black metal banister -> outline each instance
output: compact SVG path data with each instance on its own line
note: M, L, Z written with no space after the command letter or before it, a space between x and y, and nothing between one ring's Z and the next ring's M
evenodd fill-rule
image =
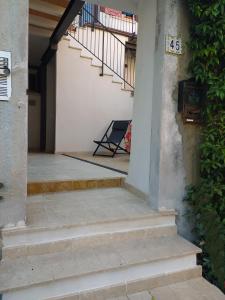
M86 13L86 14L91 16L95 22L94 23L94 27L97 24L101 25L102 28L104 28L104 30L108 32L117 40L122 44L125 46L125 44L112 32L110 28L106 27L103 23L101 23L99 19L98 19L87 10L86 10L84 6L81 11L87 12ZM87 25L88 25L88 23L84 24ZM90 23L89 25L91 25Z
M104 74L104 67L110 70L124 82L124 87L132 90L134 89L135 79L135 51L132 52L131 48L129 47L114 34L110 28L108 28L98 20L98 18L90 12L84 7L83 7L80 12L71 25L68 30L68 34L85 49L88 51L101 62L102 70L100 75L103 76Z

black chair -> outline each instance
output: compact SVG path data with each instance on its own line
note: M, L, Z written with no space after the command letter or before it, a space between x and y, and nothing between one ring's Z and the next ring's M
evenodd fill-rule
M121 143L124 138L127 131L128 127L131 122L131 120L127 120L117 121L113 120L110 124L108 128L100 141L93 140L98 145L93 154L93 156L97 155L102 156L107 156L114 157L116 153L117 154L120 154L129 153L126 149L120 146ZM96 154L98 150L101 146L102 147L112 152L112 155ZM119 151L119 150L123 151L122 153L117 151Z

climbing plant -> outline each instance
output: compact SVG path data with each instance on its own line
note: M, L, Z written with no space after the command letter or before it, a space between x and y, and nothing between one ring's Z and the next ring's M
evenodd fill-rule
M206 278L224 290L225 276L225 0L188 0L188 6L191 18L191 36L189 45L192 55L190 66L190 70L197 82L205 87L207 92L203 115L204 119L201 137L200 150L200 178L198 184L189 188L186 199L188 201L190 209L189 213L193 218L196 237L196 242L202 249L201 262L203 266L203 273Z

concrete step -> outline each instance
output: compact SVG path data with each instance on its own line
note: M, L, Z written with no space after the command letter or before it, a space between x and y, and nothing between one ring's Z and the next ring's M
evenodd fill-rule
M126 299L135 300L146 300L142 298L136 298L145 295L147 290L161 287L167 284L172 284L181 282L185 282L191 279L193 280L201 278L201 267L194 267L194 268L178 272L163 274L153 277L147 277L127 282L123 282L123 284L104 286L98 288L92 287L88 288L87 286L82 289L80 285L80 292L74 292L73 285L74 284L73 279L61 280L55 283L48 283L37 286L5 292L3 295L2 300L16 300L20 299L27 300L34 299L34 296L41 300L122 300ZM210 298L206 300L222 300L223 298ZM52 288L54 288L54 293L52 293ZM151 296L149 300L153 300ZM187 300L193 300L192 298ZM194 300L199 300L198 298Z
M143 236L155 237L164 236L171 236L177 234L176 226L174 225L167 226L159 225L154 226L148 225L148 219L139 220L135 220L134 224L129 224L129 222L118 222L115 224L99 224L95 226L75 228L49 229L38 231L36 230L25 233L23 231L17 235L5 237L3 241L2 256L3 259L12 259L40 254L52 253L73 248L78 244L85 243L89 244L94 243L98 240L107 241L108 239L121 240L125 240L125 239Z
M74 294L83 292L89 289L97 289L139 280L141 278L148 278L159 277L164 274L192 270L196 268L196 255L199 251L198 248L178 236L153 237L148 236L130 237L123 239L99 239L89 242L87 240L78 244L71 248L60 252L9 259L2 260L0 267L0 286L2 292L11 292L16 289L20 289L20 298L16 292L17 299L32 299L32 295L39 295L37 299L50 299L68 294ZM11 299L16 299L11 295Z
M83 240L89 241L101 239L101 240L116 239L126 239L130 237L149 236L153 237L174 235L176 234L175 215L174 211L166 211L156 212L150 209L148 203L143 199L122 188L111 188L107 189L71 192L33 196L28 197L27 209L28 215L28 226L19 228L6 228L2 229L3 248L2 253L3 258L12 258L54 252L69 248Z
M100 188L113 187L119 187L123 185L123 181L124 181L123 177L117 176L119 177L112 178L94 179L72 180L54 180L48 181L44 180L28 182L27 187L27 194L30 195L36 195L46 193L50 193L66 191L70 191L86 189Z
M174 216L175 214L173 210L160 211L160 214L155 213L150 207L148 201L140 197L121 187L116 187L112 188L90 189L67 192L53 193L30 196L27 201L27 226L48 228L67 226L80 226L101 223L107 223L122 220L130 220L149 217L160 216L166 217L166 216L174 222ZM162 220L160 218L158 225L160 225Z

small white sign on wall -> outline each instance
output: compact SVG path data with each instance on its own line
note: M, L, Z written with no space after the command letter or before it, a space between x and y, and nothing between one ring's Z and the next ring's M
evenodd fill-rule
M172 36L170 35L166 35L166 52L169 53L179 55L183 54L182 53L182 41L181 37Z
M0 101L7 101L10 99L11 95L11 53L7 51L0 51Z

